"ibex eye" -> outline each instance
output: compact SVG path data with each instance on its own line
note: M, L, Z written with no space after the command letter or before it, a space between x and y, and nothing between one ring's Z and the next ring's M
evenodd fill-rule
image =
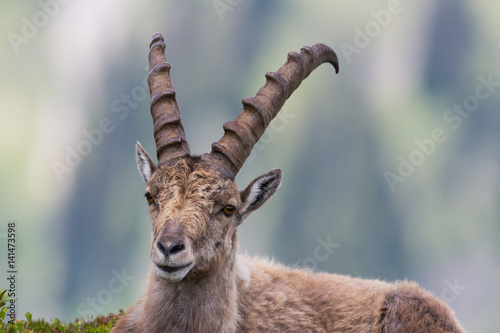
M229 217L229 216L233 215L236 209L234 206L230 205L229 205L225 207L224 207L223 211L225 215Z
M154 200L152 196L148 191L145 195L146 198L148 203L148 204L152 205L150 204L154 203Z

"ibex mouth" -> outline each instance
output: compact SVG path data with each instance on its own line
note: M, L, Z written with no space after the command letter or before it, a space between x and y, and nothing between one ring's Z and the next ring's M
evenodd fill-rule
M155 266L156 274L158 277L171 282L178 282L184 279L194 265L193 262L189 262L189 263L178 266L158 265L157 263Z
M174 273L190 267L192 263L189 263L184 265L178 266L163 266L157 265L158 268L163 271L167 273Z

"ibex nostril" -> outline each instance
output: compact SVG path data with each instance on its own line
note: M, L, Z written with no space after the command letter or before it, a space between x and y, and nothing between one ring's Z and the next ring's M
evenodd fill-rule
M157 242L157 248L159 249L162 254L166 255L167 253L166 254L167 250L165 246L164 246L162 242L158 241L160 242Z
M171 246L170 250L170 254L174 254L178 252L180 252L185 249L185 247L183 243L178 243Z

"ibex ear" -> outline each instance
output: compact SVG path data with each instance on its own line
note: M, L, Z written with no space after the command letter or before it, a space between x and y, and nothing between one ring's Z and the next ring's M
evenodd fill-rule
M279 169L274 169L258 177L250 183L246 189L240 192L241 202L242 200L242 206L240 210L241 220L242 221L252 212L260 207L269 199L273 196L281 184L282 178L282 171Z
M139 142L137 142L136 147L136 160L138 169L142 177L146 183L148 182L151 177L151 176L157 168L156 164L155 164Z

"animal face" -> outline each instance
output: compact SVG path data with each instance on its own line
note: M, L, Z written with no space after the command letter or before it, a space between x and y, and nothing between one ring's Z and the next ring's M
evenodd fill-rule
M156 166L139 143L137 147L137 161L139 170L147 185L145 194L152 220L152 232L151 257L157 276L171 282L176 282L189 278L197 278L209 273L215 265L220 265L236 252L236 229L249 214L261 206L275 193L281 182L281 171L277 169L271 171L255 179L245 190L240 192L232 179L224 175L214 166L198 157L186 157L175 160L165 165Z

